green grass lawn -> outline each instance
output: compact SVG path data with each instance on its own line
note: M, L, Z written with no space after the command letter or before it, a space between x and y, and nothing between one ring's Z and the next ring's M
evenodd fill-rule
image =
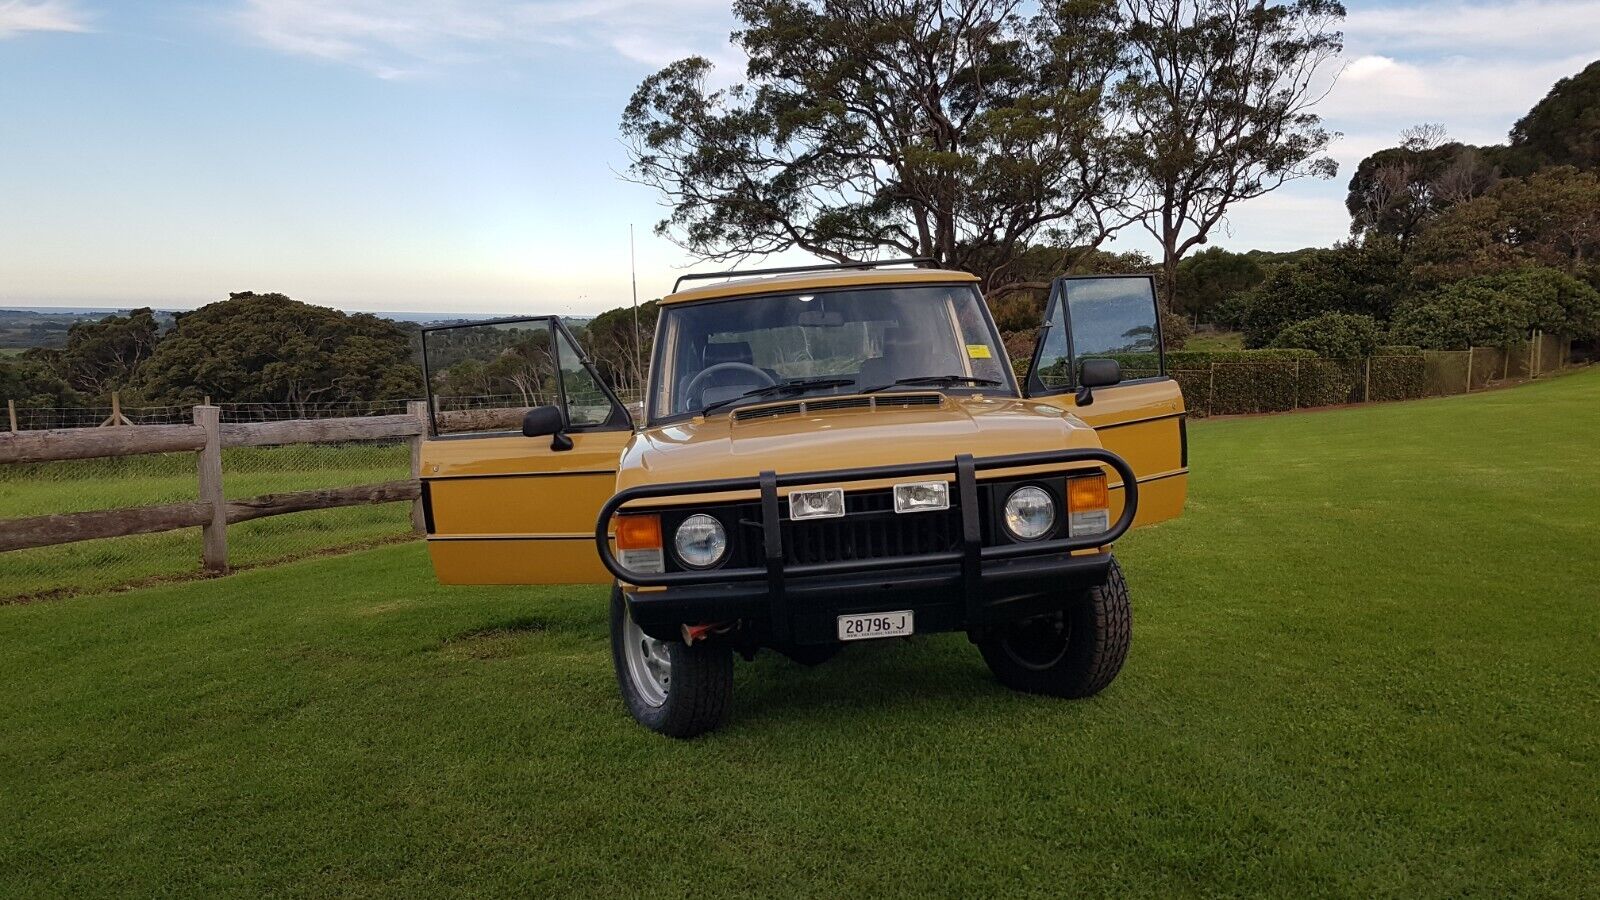
M442 588L432 581L422 547L412 544L129 593L0 608L0 890L15 896L169 894L967 895L1594 896L1600 839L1600 456L1600 369L1482 395L1285 416L1198 423L1191 428L1192 495L1185 518L1131 535L1119 548L1135 600L1134 649L1119 680L1093 701L1067 702L1011 694L996 686L964 637L949 635L854 648L817 670L768 656L737 669L736 716L726 732L679 744L634 726L615 697L600 588Z

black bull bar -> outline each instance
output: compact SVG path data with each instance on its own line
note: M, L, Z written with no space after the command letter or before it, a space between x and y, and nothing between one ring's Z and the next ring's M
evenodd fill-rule
M975 458L965 453L946 461L783 474L765 471L756 476L632 487L616 493L600 510L594 531L598 554L604 566L623 583L645 587L671 587L766 580L773 620L786 619L785 583L790 578L864 573L901 568L959 563L971 605L986 561L1061 554L1110 545L1130 528L1137 512L1138 484L1134 471L1120 456L1103 449L1084 448ZM830 483L906 478L954 474L961 522L961 548L956 551L790 565L785 566L778 489ZM691 494L708 494L759 491L761 515L760 527L764 566L639 574L622 566L613 555L609 539L610 521L626 503ZM1035 475L1070 475L1087 463L1107 465L1119 475L1125 498L1122 513L1106 532L1041 541L982 546L976 473L988 470L1060 465L1063 469Z

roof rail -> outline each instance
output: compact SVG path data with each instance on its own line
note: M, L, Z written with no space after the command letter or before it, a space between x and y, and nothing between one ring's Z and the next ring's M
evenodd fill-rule
M678 292L684 281L743 276L756 276L837 270L864 269L901 265L913 265L919 267L927 267L937 264L934 259L926 257L916 257L876 261L867 261L743 270L730 270L722 272L685 274L681 276L675 281L673 293Z

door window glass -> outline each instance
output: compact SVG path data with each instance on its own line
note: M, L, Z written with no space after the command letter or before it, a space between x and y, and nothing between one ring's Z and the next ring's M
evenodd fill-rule
M1155 377L1162 373L1155 298L1151 279L1140 277L1060 278L1053 284L1036 363L1029 380L1035 391L1046 392L1075 389L1077 370L1085 359L1113 357L1120 361L1125 379Z
M557 329L558 358L568 426L577 427L605 424L611 418L613 411L612 401L591 372L582 362L581 354L564 332Z
M1046 324L1040 339L1041 345L1033 376L1045 391L1065 390L1072 387L1070 349L1063 305L1061 301L1061 281L1053 285L1047 308Z
M1117 277L1072 279L1065 282L1072 329L1071 343L1077 362L1090 357L1125 356L1130 354L1147 355L1128 362L1143 363L1132 367L1158 369L1160 364L1154 358L1158 351L1156 308L1151 281L1145 278Z
M559 403L559 385L556 372L556 356L549 319L541 318L508 322L472 324L424 332L424 348L429 376L428 389L437 434L514 431L520 429L523 416L530 407Z

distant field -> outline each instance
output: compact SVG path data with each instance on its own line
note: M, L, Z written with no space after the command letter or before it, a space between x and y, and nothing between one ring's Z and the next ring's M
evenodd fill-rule
M678 744L634 726L615 697L601 588L444 588L433 582L422 546L413 544L129 593L0 608L0 873L0 893L15 896L237 895L812 896L1593 896L1600 834L1600 707L1595 535L1600 499L1600 369L1517 388L1438 400L1191 424L1192 495L1184 518L1132 534L1118 546L1134 596L1134 648L1120 679L1096 699L1073 703L1012 694L996 686L964 637L949 635L850 648L831 664L809 670L770 655L737 667L735 718L727 732Z
M197 498L197 477L192 453L0 467L0 519L188 501ZM66 589L85 591L154 578L196 574L201 545L197 528L175 532L95 541L0 554L0 599ZM409 451L404 444L348 444L224 450L224 485L228 498L245 498L268 493L389 481L409 477ZM236 566L252 566L336 548L367 545L407 533L410 527L409 505L401 503L297 513L243 523L229 529L230 563Z
M1219 331L1217 332L1199 332L1190 337L1184 344L1184 350L1213 352L1243 350L1243 333L1230 331Z

